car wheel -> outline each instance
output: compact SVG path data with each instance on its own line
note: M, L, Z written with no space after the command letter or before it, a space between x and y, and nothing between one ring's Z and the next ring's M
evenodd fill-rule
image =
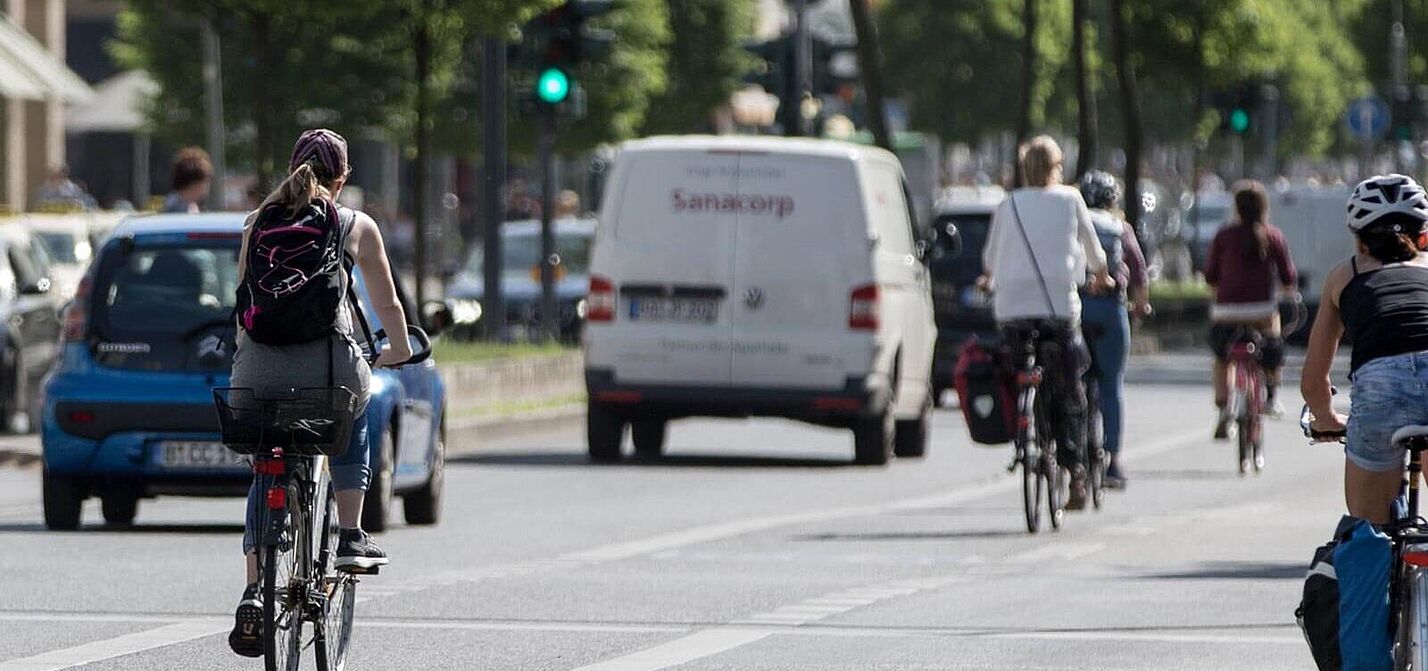
M0 391L0 431L8 433L24 433L27 428L25 420L21 418L21 410L28 392L27 385L18 351L13 347L7 347L0 356L0 373L4 374L4 378L13 381L6 390Z
M882 465L887 464L893 454L894 421L890 406L878 415L858 418L853 427L855 454L855 463L861 465Z
M362 517L362 527L371 534L386 531L393 506L393 486L395 427L389 427L379 436L378 460L372 466L371 482L365 496Z
M619 461L621 454L621 447L626 423L622 417L599 403L589 402L587 408L587 438L589 458L596 463L609 463Z
M445 426L444 418L436 435L432 460L431 472L427 481L420 489L404 495L403 500L405 521L410 525L434 525L439 523L444 485L445 441Z
M136 517L140 499L137 494L125 491L115 491L101 495L101 508L106 525L113 527L128 527L132 526Z
M57 476L45 471L42 484L43 514L46 527L52 530L77 530L80 526L84 496L77 480L73 478Z
M894 454L898 457L921 457L925 456L929 440L929 416L932 404L931 397L924 404L919 416L915 419L897 421L895 425Z
M667 421L662 419L634 421L631 426L635 452L637 456L655 458L660 457L663 453L667 430Z

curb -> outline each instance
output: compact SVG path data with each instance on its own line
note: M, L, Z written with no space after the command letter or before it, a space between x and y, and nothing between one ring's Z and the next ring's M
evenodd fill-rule
M478 450L494 442L554 430L580 427L585 415L585 404L579 403L542 411L504 416L489 417L477 416L452 421L448 426L447 441L447 453L468 452Z

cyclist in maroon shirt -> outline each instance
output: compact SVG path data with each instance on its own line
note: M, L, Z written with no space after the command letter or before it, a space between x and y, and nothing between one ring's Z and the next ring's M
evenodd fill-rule
M1221 229L1213 240L1204 277L1214 294L1210 343L1214 353L1213 386L1219 416L1214 435L1215 439L1228 439L1230 419L1227 407L1230 383L1226 361L1230 347L1245 330L1259 334L1261 358L1267 377L1267 407L1272 415L1279 416L1284 412L1276 397L1280 369L1283 363L1283 343L1278 308L1279 296L1296 294L1297 275L1283 233L1270 223L1268 199L1264 186L1256 181L1245 181L1236 185L1234 194L1235 220Z

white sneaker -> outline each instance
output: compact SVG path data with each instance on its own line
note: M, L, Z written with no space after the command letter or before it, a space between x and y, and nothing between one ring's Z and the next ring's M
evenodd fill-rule
M1286 414L1285 406L1276 398L1265 410L1264 414L1269 417L1276 420L1283 419Z

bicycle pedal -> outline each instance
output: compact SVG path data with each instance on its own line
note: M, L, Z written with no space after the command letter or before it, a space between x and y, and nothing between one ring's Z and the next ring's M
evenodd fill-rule
M342 572L350 575L357 576L379 575L381 566L375 566L367 568L359 567L347 567L339 570Z

